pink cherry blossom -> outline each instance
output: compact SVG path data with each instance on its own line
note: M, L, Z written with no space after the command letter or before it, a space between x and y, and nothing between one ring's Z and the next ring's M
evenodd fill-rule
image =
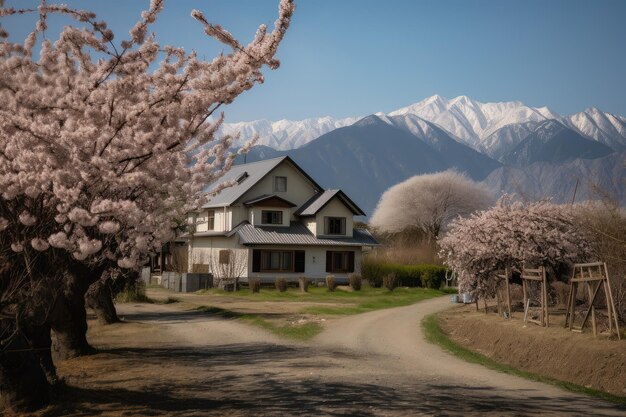
M228 48L221 55L205 60L203 53L189 52L174 46L160 45L151 31L164 5L164 0L152 0L149 7L130 30L130 38L117 41L105 23L99 21L94 13L44 2L35 10L6 7L0 2L0 18L7 19L19 14L34 13L40 18L31 33L23 40L13 40L10 33L0 32L0 167L0 261L16 252L34 250L45 253L48 246L65 251L75 259L95 264L119 259L119 266L137 267L171 238L187 213L196 209L206 201L205 187L220 178L232 165L235 156L229 150L237 136L215 136L224 120L219 108L263 80L262 69L279 67L276 53L290 23L294 8L293 0L280 0L278 14L273 30L261 26L250 44L239 43L225 28L209 22L202 12L194 10L191 15L199 23L198 34L204 32ZM59 13L75 20L74 24L64 26L57 40L49 39L48 16ZM39 45L39 55L32 53Z
M445 263L458 273L460 290L481 296L485 295L492 296L500 283L499 273L507 267L519 271L526 267L547 266L553 271L569 267L572 263L588 261L593 255L587 238L574 221L570 207L552 204L546 201L527 203L513 203L508 196L503 196L494 208L473 214L469 218L459 219L453 222L448 233L439 240L441 250L440 255L445 259Z

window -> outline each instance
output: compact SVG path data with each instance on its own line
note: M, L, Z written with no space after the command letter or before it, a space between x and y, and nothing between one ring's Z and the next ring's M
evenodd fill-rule
M262 217L261 222L263 224L282 224L283 222L283 215L282 211L276 211L262 210L261 217Z
M262 251L261 260L261 272L294 272L294 267L293 269L294 264L293 259L294 255L293 251Z
M354 251L326 251L326 272L343 273L354 272Z
M325 235L346 235L346 217L325 217Z
M252 260L252 272L292 272L301 273L305 272L305 251L301 250L292 251L276 250L269 250L253 249Z
M275 176L274 179L274 191L277 192L286 192L287 190L287 177L283 176Z
M210 231L215 229L215 210L208 210L207 215L207 230L209 230Z

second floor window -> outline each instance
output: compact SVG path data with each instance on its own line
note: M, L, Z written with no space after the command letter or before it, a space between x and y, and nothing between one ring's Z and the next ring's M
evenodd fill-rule
M346 235L346 217L325 217L325 235Z
M262 217L261 222L263 224L282 224L283 222L283 215L282 211L278 211L262 210L261 217Z
M210 231L215 229L215 211L213 210L208 210L207 215L207 230L209 230Z
M275 176L274 179L274 191L277 192L286 192L287 190L287 177L283 176Z

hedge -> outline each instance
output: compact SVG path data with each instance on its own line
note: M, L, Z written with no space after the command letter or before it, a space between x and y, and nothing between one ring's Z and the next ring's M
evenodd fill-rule
M439 289L445 280L446 268L442 266L426 264L410 265L405 265L389 263L381 263L373 261L364 260L362 267L362 276L369 281L370 285L376 287L380 287L383 282L383 277L391 273L395 273L397 277L399 285L411 287L420 287Z

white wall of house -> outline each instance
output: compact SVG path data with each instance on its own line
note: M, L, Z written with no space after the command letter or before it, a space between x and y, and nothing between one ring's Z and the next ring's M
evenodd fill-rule
M200 264L209 265L209 269L216 277L225 271L225 267L219 263L219 252L222 250L232 250L232 263L234 264L229 267L240 277L246 277L250 269L248 260L250 250L246 247L238 244L236 237L230 237L217 236L213 237L193 237L189 242L189 271L192 271L193 264Z
M299 171L286 162L279 165L240 198L240 201L247 201L265 195L270 195L274 194L297 205L296 209L310 199L315 194L315 188L306 177L302 175ZM274 188L274 177L281 176L287 177L287 192L277 192Z
M230 207L231 209L231 222L228 228L230 230L237 225L243 221L248 220L248 216L249 208L240 203Z
M306 226L311 232L313 235L317 235L317 221L315 217L310 217L302 220Z
M346 234L342 236L340 235L330 235L334 237L353 237L353 214L336 196L321 210L315 215L317 236L325 236L325 217L346 217L346 229L345 227Z
M236 237L226 237L218 236L214 237L195 237L190 241L189 272L194 264L202 264L209 265L209 269L217 276L225 268L219 266L219 250L233 250L234 269L239 277L245 280L250 277L271 281L278 277L284 277L290 280L296 280L302 276L316 280L322 280L330 273L326 271L326 251L353 251L355 255L355 273L361 273L362 255L362 248L351 246L302 246L304 247L281 245L250 248L238 244ZM274 272L268 273L252 272L252 249L275 250L305 250L305 273L290 273ZM332 273L337 278L347 278L350 273ZM219 269L214 271L215 267Z

